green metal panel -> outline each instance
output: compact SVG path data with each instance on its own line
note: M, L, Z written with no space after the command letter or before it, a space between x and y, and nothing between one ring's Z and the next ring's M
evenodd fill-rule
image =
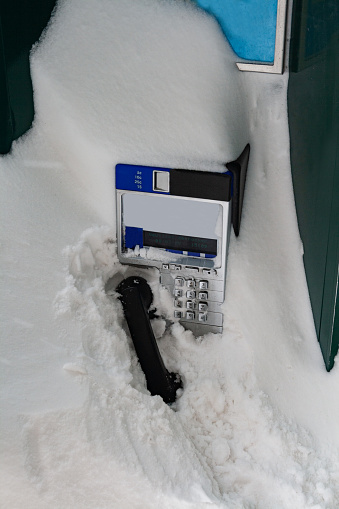
M11 113L8 88L7 77L6 63L4 51L4 46L2 32L1 17L0 19L0 153L7 153L10 149L13 137L13 130Z
M32 46L39 38L49 19L55 4L55 0L1 0L0 7L0 124L0 153L7 153L10 149L12 141L22 135L31 125L34 115L33 92L30 73L29 54Z
M338 279L339 245L338 236L339 214L339 17L339 3L335 0L295 0L293 6L292 33L290 55L290 73L288 93L289 124L290 128L292 173L299 227L304 247L304 261L316 329L327 370L332 369L338 346L338 306L336 302Z

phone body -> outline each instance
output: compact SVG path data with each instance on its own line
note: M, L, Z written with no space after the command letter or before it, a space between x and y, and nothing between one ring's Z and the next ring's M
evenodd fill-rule
M178 321L197 336L210 332L221 333L223 326L223 314L220 307L224 300L228 250L230 237L232 210L232 171L220 173L123 164L119 164L115 167L117 235L117 246L118 256L121 263L141 267L155 267L159 269L160 283L171 293L173 305L173 321Z

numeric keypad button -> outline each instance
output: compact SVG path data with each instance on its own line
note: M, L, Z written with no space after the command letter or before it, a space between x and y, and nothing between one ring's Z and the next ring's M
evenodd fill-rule
M208 292L199 292L198 296L200 300L207 300L208 298Z
M188 299L192 299L196 297L196 292L193 290L189 290L186 292L186 296Z
M199 311L204 312L206 312L208 308L208 306L207 302L199 302L198 307Z
M187 280L186 284L188 288L194 288L196 287L196 283L195 280L190 280L192 279L188 280Z
M207 290L208 288L208 281L202 280L200 281L199 282L199 289L202 290Z

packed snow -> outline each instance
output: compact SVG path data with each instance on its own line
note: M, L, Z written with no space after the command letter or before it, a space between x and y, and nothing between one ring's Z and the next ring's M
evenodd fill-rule
M331 509L339 508L339 363L327 374L314 330L305 277L291 182L287 109L288 74L272 75L238 72L232 52L215 20L188 2L161 0L60 0L50 25L31 56L36 114L33 128L13 145L12 153L1 159L2 253L3 292L1 297L3 332L0 360L2 364L1 427L1 507L12 509L162 508ZM107 295L104 288L108 279L136 273L119 263L116 253L114 166L119 162L221 171L222 164L237 157L248 141L252 145L240 237L231 236L224 313L224 333L196 338L177 323L166 328L172 297L159 285L157 269L139 270L151 285L159 317L152 323L167 370L180 373L184 387L174 406L165 405L160 397L150 397L115 293Z

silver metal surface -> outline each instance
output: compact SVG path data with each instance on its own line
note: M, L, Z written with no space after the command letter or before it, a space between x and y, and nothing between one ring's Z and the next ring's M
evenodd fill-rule
M160 283L165 286L173 297L173 321L179 320L184 327L190 329L197 337L210 332L217 333L222 333L223 315L219 307L224 300L227 257L231 224L230 202L223 202L184 197L174 197L180 199L214 203L222 206L222 236L220 242L218 240L218 253L216 258L198 258L181 255L174 261L169 263L160 261L142 258L134 253L126 253L122 252L123 230L123 217L122 198L125 193L146 194L135 191L116 190L118 256L120 263L138 267L155 267L159 269L160 275ZM198 309L199 303L197 297L204 302L202 309ZM168 195L163 195L164 200L168 199Z

